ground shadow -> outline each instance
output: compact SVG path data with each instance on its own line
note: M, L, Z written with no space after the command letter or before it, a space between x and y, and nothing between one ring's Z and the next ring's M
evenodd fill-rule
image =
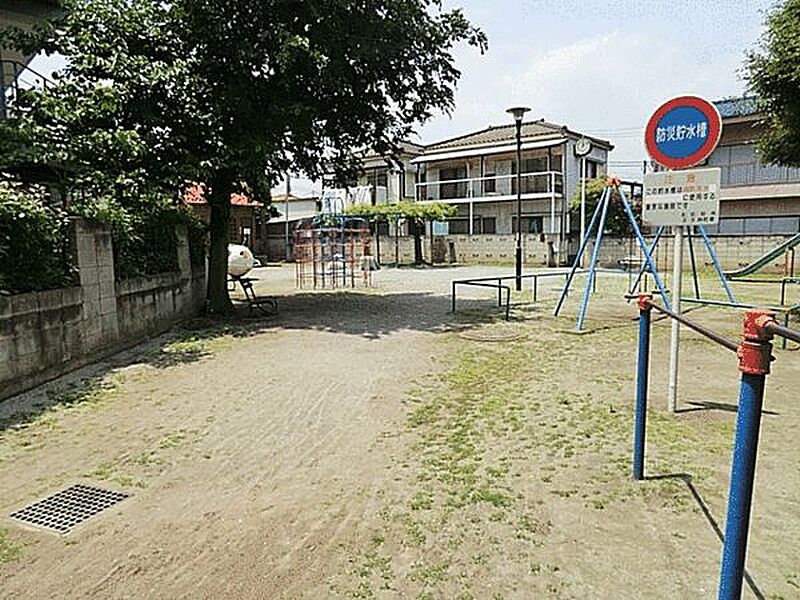
M312 330L361 336L370 339L379 339L403 330L422 331L436 333L465 330L504 319L503 310L489 307L486 300L465 298L460 301L459 312L451 314L449 297L425 292L414 292L386 294L350 290L301 293L275 297L278 302L278 314L268 317L250 311L246 303L235 301L235 314L224 318L197 318L189 320L130 348L106 357L48 383L0 402L0 432L24 428L51 409L95 402L114 391L108 376L112 372L124 375L148 368L164 369L201 360L213 354L216 344L230 338L242 338L277 330Z
M712 401L688 401L685 403L691 406L679 408L674 412L679 413L686 413L702 411L709 411L713 410L734 413L738 412L738 405L734 404ZM762 410L762 415L775 416L779 416L780 413L768 410Z
M687 473L663 474L662 475L646 476L644 480L655 481L670 479L676 479L682 481L685 485L707 521L722 544L724 544L724 534L718 523L711 512L707 504L700 494L693 482L691 475ZM766 598L756 584L749 572L745 568L744 573L744 578L749 587L758 600L766 600Z

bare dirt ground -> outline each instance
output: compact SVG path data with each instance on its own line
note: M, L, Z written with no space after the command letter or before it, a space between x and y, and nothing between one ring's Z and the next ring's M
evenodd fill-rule
M620 300L624 277L604 275L590 310L589 335L571 334L578 297L573 294L562 318L550 317L557 278L542 286L543 302L514 309L510 323L500 321L489 290L464 291L457 315L448 314L451 279L511 272L494 267L379 271L371 289L331 293L294 290L291 268L259 268L259 292L279 295L280 315L219 325L198 322L68 377L0 404L0 598L715 598L724 521L738 383L735 356L688 332L683 337L680 414L667 415L665 396L669 323L654 325L646 482L634 483L629 475L636 331L635 309ZM800 383L798 353L780 350L768 379L748 559L746 598L800 599L800 485L797 387ZM130 492L132 496L63 537L24 526L7 515L76 481ZM739 317L731 311L700 309L692 316L734 337Z

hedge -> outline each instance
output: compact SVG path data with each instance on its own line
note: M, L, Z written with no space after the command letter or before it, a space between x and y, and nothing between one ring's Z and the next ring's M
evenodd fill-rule
M68 215L62 210L49 206L45 192L39 187L27 187L6 181L0 181L0 293L10 294L44 290L75 285L78 278L70 236L71 231Z

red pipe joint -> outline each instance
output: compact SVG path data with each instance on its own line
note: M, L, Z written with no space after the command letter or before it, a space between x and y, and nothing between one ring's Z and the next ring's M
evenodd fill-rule
M744 373L755 375L767 375L770 371L770 362L775 359L771 356L772 345L770 341L773 336L766 325L777 322L774 313L766 311L752 310L746 312L743 319L742 339L737 350L737 356L739 360L739 369Z
M639 294L637 299L638 305L640 312L644 312L648 311L652 309L652 303L653 295L649 293L644 294Z
M750 310L744 313L742 335L745 340L758 341L770 341L773 337L772 333L768 330L767 325L771 323L777 324L775 313L759 310Z

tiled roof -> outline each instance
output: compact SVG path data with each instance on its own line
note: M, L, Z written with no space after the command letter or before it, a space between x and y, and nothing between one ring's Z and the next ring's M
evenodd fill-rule
M184 202L188 204L201 205L208 203L204 195L203 186L200 184L195 184L186 189L184 196ZM242 206L258 207L262 205L261 203L241 194L235 193L231 195L231 205Z
M426 152L458 147L484 145L488 145L501 142L514 141L515 137L515 124L511 124L499 126L491 126L483 130L463 135L425 146ZM562 131L562 127L541 120L522 124L521 138L527 138L543 137L557 134Z
M714 103L722 118L730 118L751 116L758 113L757 100L755 96L744 96L715 101Z
M413 155L415 156L423 153L425 149L423 145L405 140L401 140L398 145L399 152ZM366 160L367 159L382 158L386 155L376 153L374 150L370 149L363 153L361 158Z

